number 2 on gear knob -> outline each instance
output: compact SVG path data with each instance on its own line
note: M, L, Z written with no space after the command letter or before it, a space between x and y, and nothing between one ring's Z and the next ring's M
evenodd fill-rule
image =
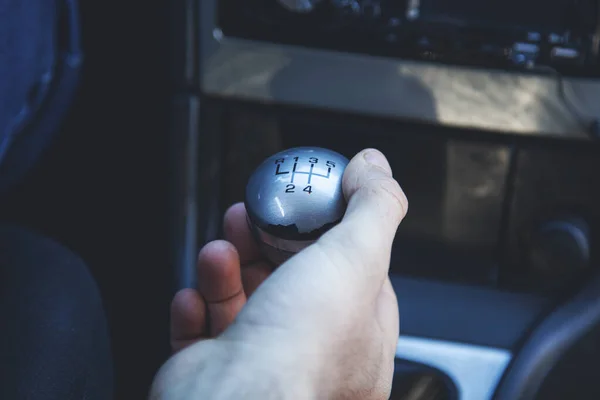
M342 177L349 160L341 154L327 149L315 147L297 147L280 152L265 160L252 174L246 188L245 203L250 227L265 257L277 266L318 239L321 235L340 222L347 208L342 188Z

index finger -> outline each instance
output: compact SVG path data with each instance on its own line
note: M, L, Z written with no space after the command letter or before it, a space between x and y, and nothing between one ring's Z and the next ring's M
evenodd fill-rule
M236 248L239 254L242 265L262 260L262 256L248 225L247 218L247 213L243 203L236 203L227 210L224 216L224 231L226 240L232 243Z

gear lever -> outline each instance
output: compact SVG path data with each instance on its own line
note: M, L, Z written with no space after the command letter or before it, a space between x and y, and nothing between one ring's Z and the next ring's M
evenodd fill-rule
M342 177L349 160L341 154L327 149L315 147L297 147L280 152L265 160L252 174L246 188L245 204L248 216L248 223L265 257L276 265L280 264L315 241L324 233L337 224L345 214L346 204L342 188Z

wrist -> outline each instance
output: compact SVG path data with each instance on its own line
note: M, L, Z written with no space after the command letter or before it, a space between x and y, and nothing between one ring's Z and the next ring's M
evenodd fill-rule
M153 381L149 398L151 400L181 400L199 397L199 394L210 393L210 384L214 382L214 377L221 369L225 368L229 360L223 357L225 354L215 340L205 340L192 345L174 354L159 370Z
M295 351L290 351L290 346L279 346L271 344L263 347L217 339L200 342L181 351L175 355L161 368L154 381L150 396L150 400L182 400L192 398L209 398L215 400L236 400L242 398L250 400L258 399L263 400L309 399L326 398L320 372L305 366L314 366L314 361L302 362L302 355Z
M242 398L252 400L287 400L329 398L324 396L325 386L322 381L323 375L316 367L315 358L311 355L302 352L296 347L275 342L267 343L262 346L245 342L240 344L224 343L224 347L236 348L233 358L224 370L224 386L219 393L223 397L214 397L219 400L230 400Z

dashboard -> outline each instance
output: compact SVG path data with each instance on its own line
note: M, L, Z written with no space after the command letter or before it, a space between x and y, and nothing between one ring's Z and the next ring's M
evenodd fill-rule
M371 23L365 23L361 14L340 25L327 18L286 11L277 1L202 2L201 47L203 68L202 85L205 92L289 104L334 109L389 118L406 118L447 125L521 134L588 137L590 128L600 111L597 95L600 84L592 77L597 75L597 34L582 34L576 39L564 23L541 30L545 23L516 28L509 24L498 30L481 31L472 21L473 15L441 24L426 20L407 21L406 9L401 1L383 3L393 5L390 18L402 21L395 29L406 36L389 46L379 31L389 22L384 16ZM550 41L565 42L565 49L579 49L589 55L577 62L565 62L551 55L560 47L550 45ZM446 40L430 50L419 49L418 42L431 31ZM491 54L486 50L489 45L496 49ZM459 51L467 45L473 49ZM514 8L510 14L520 14Z
M396 237L389 271L398 296L402 321L394 399L512 400L523 399L553 399L548 385L554 371L600 320L600 282L597 275L597 260L600 189L596 177L600 162L597 140L600 136L600 3L595 0L503 2L412 0L207 0L198 2L189 0L181 10L181 48L177 73L180 89L175 104L180 159L179 190L182 194L180 286L193 285L193 267L198 245L219 237L222 212L232 203L244 200L243 190L251 172L265 157L293 146L321 146L350 157L366 146L384 151L412 206ZM582 373L572 373L572 386L561 376L570 393L594 393L592 380L581 383L593 351L575 356ZM427 388L421 397L410 397L419 382Z
M599 56L598 52L599 28L597 3L593 0L574 1L566 0L548 2L540 0L530 0L526 2L493 0L483 3L470 0L443 1L439 0L277 0L259 0L253 1L225 0L218 3L218 25L224 36L241 38L386 57L481 67L536 71L545 67L568 76L598 77Z

